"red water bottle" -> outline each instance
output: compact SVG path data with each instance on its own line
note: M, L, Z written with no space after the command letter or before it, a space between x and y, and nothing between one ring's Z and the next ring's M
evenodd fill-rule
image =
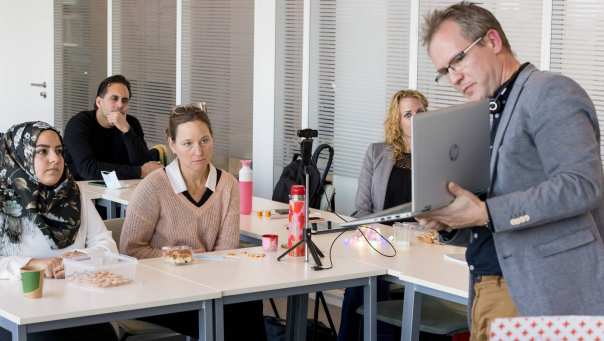
M303 239L305 224L305 187L301 185L293 185L290 190L289 201L288 228L288 247L290 248L301 240ZM289 253L290 256L305 256L305 245L301 244Z

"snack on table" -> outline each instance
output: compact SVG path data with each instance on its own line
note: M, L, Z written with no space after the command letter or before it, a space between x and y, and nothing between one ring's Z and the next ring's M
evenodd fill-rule
M76 273L66 278L68 280L83 285L96 287L103 288L114 287L126 284L131 282L131 280L121 275L106 271L99 271L95 272Z
M138 261L135 258L124 255L114 254L110 252L95 253L79 255L77 254L63 259L66 280L73 284L86 288L106 288L115 287L130 283L134 281L136 276L136 270Z
M191 247L187 246L163 246L162 249L162 258L167 262L176 265L182 265L191 263L193 259L192 251Z
M439 244L438 233L437 231L432 230L421 234L417 236L417 239L425 243L432 244Z
M250 258L257 259L264 258L266 256L265 253L255 253L244 251L243 250L243 254L249 257Z

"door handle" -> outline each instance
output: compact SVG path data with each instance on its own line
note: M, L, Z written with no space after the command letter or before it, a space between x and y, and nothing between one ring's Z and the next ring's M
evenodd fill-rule
M35 87L39 87L46 88L47 86L47 84L45 80L44 82L40 83L30 83L30 86Z

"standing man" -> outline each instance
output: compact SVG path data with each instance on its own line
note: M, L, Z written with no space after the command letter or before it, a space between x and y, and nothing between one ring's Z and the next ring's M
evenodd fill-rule
M116 171L118 178L123 179L141 178L162 166L157 162L152 160L153 154L148 149L144 139L142 127L136 118L127 114L129 100L131 96L130 83L123 75L114 75L103 80L98 88L95 104L95 110L81 112L70 119L65 128L64 141L66 148L66 160L72 172L77 180L101 179L101 171Z
M490 190L485 201L451 182L448 189L456 198L449 206L423 215L418 219L422 225L435 229L452 231L441 233L445 240L468 243L466 257L470 271L470 291L471 331L473 340L486 340L490 320L495 318L521 315L604 314L604 222L603 181L598 122L593 104L584 90L573 80L558 74L540 71L529 63L521 64L516 58L499 22L488 10L469 2L462 2L441 10L435 10L424 18L423 42L437 71L436 82L448 82L469 101L490 98L491 131Z

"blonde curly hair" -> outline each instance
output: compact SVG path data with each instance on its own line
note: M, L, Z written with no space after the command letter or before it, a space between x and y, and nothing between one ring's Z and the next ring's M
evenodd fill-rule
M407 89L405 90L400 90L393 95L389 105L387 117L384 123L385 133L385 143L392 147L395 161L402 161L405 148L405 144L403 136L403 132L400 123L400 115L399 104L402 98L415 98L421 103L425 110L427 110L429 104L427 98L420 92L416 90Z

